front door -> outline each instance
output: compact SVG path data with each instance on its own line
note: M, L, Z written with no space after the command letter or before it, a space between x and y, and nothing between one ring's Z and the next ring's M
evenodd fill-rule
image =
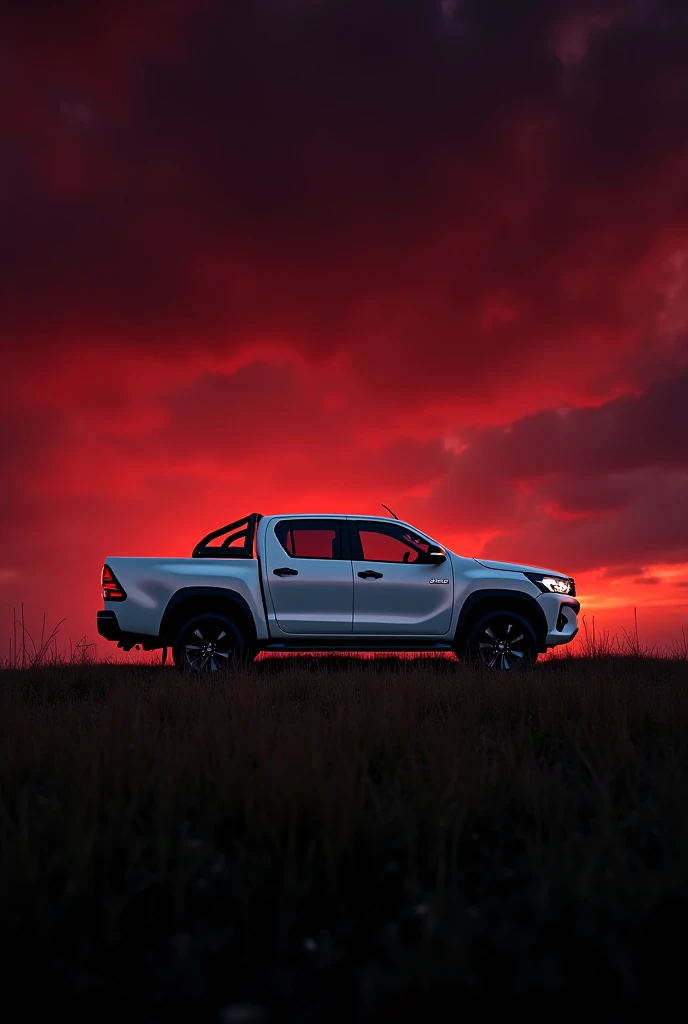
M352 569L345 520L318 518L285 518L272 521L267 525L265 543L265 574L274 611L274 623L283 633L305 635L325 635L352 634L353 590Z
M350 520L354 594L354 634L424 636L445 635L450 629L453 606L453 573L450 558L438 564L424 560L430 542L402 524L382 521Z

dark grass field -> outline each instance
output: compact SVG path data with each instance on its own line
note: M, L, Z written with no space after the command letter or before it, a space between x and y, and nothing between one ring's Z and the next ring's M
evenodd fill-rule
M554 661L506 678L466 670L450 659L268 659L221 682L181 679L172 668L84 665L0 671L0 885L4 1001L17 999L18 1021L40 1011L55 1019L173 1021L448 1021L526 1012L530 1020L646 1020L685 989L688 915L688 664L666 659L613 657Z

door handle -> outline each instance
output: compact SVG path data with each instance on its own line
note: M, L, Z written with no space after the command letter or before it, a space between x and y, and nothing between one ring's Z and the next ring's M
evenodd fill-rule
M358 576L363 579L378 579L383 577L383 574L373 570L366 570L368 571L358 572Z
M298 575L298 571L291 568L284 567L273 570L273 574L281 577L288 576L294 576Z

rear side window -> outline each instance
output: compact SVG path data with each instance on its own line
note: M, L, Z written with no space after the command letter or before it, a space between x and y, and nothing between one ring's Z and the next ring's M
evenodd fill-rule
M342 559L341 524L335 520L320 520L306 519L304 520L281 520L275 526L275 533L282 547L291 558Z

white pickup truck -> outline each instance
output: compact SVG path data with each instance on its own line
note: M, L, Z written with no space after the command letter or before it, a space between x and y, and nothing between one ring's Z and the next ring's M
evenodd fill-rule
M98 633L127 651L138 645L145 650L170 647L179 670L210 674L241 661L251 661L260 651L281 652L353 651L359 652L452 651L460 658L502 671L533 663L540 652L571 641L578 631L577 616L580 608L573 579L557 572L531 566L458 556L406 522L382 517L308 514L268 515L253 514L206 535L188 558L107 557L102 573L102 594L106 610L97 612Z

